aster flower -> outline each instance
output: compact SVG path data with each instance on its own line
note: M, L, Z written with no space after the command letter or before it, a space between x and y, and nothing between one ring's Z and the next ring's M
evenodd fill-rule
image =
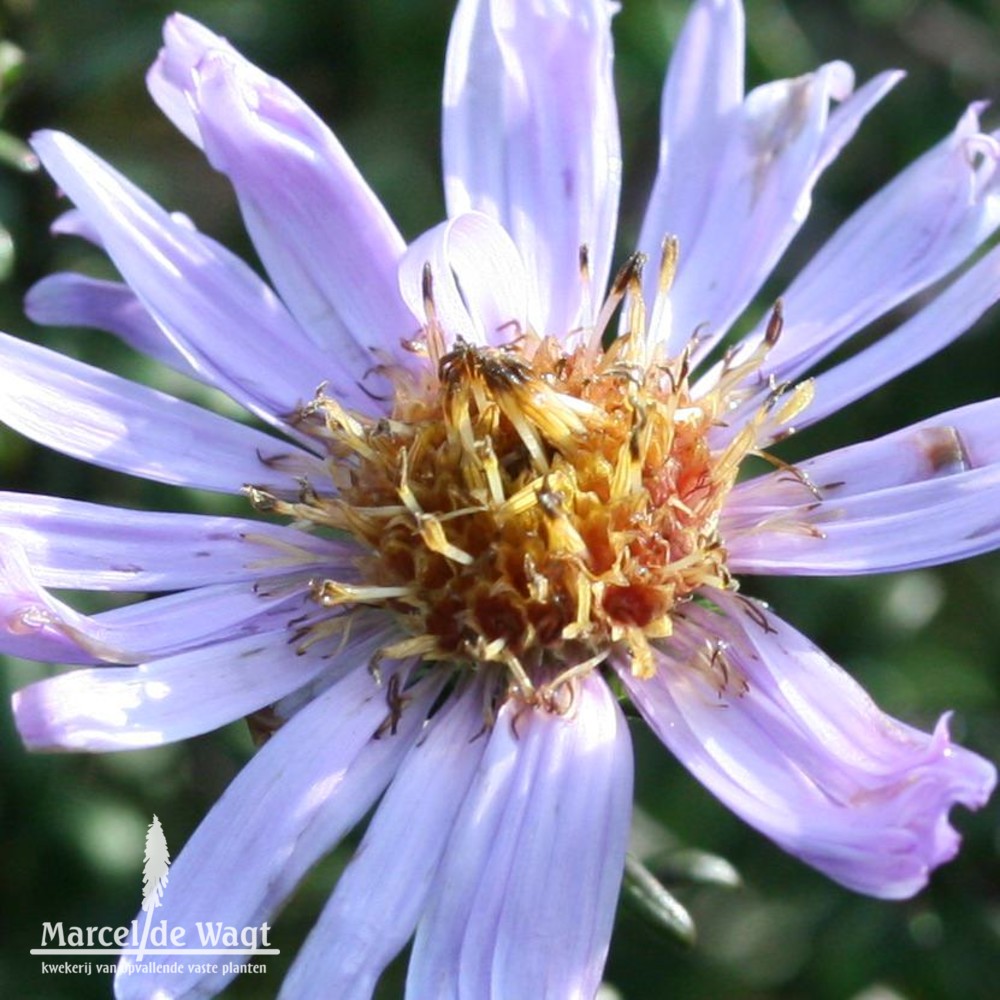
M925 567L998 547L999 401L980 402L790 467L768 449L946 346L1000 297L1000 249L967 264L1000 223L998 136L982 132L974 105L947 136L849 218L742 340L727 339L807 215L813 185L899 74L885 73L857 88L843 62L743 93L744 14L737 0L697 0L674 53L663 96L660 161L637 251L609 282L621 171L611 68L610 4L460 0L449 43L444 94L444 167L448 219L407 245L332 133L285 87L248 63L225 41L184 16L171 17L148 86L161 109L232 183L269 282L181 217L169 214L76 140L48 131L33 140L44 166L76 206L55 227L103 246L123 281L55 274L32 289L26 307L36 322L108 329L145 354L226 393L269 428L257 429L15 338L0 338L6 375L0 417L23 434L81 460L159 482L247 495L246 518L122 510L58 498L3 494L2 651L78 667L27 687L13 699L18 729L30 749L122 750L182 739L247 715L265 741L175 860L159 914L173 928L210 920L243 927L271 920L305 872L376 805L367 833L286 978L282 996L363 997L412 935L408 996L591 997L599 984L625 857L632 784L631 744L619 698L626 697L684 766L747 822L845 886L888 899L913 895L958 846L949 808L982 806L996 781L992 765L950 741L946 715L929 735L882 713L850 677L773 611L739 592L739 576L848 574ZM208 996L225 986L225 972L150 976L121 965L118 996ZM886 336L808 379L809 372L863 328L934 285L937 293ZM96 615L80 614L50 591L62 588L165 595Z

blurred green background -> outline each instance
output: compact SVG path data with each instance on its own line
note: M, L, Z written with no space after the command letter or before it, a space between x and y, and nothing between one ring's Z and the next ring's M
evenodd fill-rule
M722 809L637 725L637 795L647 818L670 829L682 843L720 853L732 861L744 877L741 889L679 886L676 892L698 922L697 946L678 946L623 907L606 974L612 997L701 1000L948 1000L995 997L1000 958L1000 807L996 801L980 814L955 813L966 847L915 901L891 904L856 897L787 857ZM178 746L109 756L27 756L20 747L6 707L0 711L0 998L110 997L108 977L42 976L28 949L37 945L43 920L86 925L127 924L140 902L140 862L146 826L157 812L174 855L251 751L242 724ZM313 4L260 0L192 0L184 7L304 96L334 128L409 239L441 219L438 95L452 3L440 0L334 0ZM890 65L905 68L910 76L876 111L819 187L810 224L792 247L768 293L772 295L846 213L951 127L969 100L995 96L1000 75L1000 6L990 0L859 0L819 3L748 0L750 83L804 72L833 57L852 61L861 80ZM158 50L160 24L173 6L154 0L9 0L1 4L0 34L24 51L22 70L7 73L3 129L22 138L38 127L58 126L89 144L164 202L243 253L251 255L228 187L158 113L144 91L144 71ZM989 556L939 570L865 579L747 582L746 591L763 597L853 671L887 710L928 728L945 708L955 708L955 736L996 761L1000 755L1000 558ZM22 292L45 273L70 267L103 274L107 266L75 241L49 239L46 227L60 208L49 180L0 165L0 215L16 250L0 292L0 328L181 392L181 387L98 332L36 330L20 313ZM1000 392L1000 312L995 312L950 350L796 441L792 459ZM679 0L626 0L616 22L618 88L625 150L625 185L619 259L633 246L655 159L662 70L688 4ZM238 502L152 486L62 459L0 428L0 487L164 509L242 510ZM349 853L349 843L320 865L278 920L274 941L284 952L265 975L236 981L227 997L270 997ZM45 674L42 666L9 661L0 681L8 692ZM404 964L397 961L383 983L385 997L400 996Z

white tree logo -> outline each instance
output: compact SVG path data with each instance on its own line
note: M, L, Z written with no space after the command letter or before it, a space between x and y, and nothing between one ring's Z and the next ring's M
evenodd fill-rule
M137 955L138 961L142 960L149 934L153 910L160 905L164 889L168 880L168 871L170 862L169 853L164 833L158 817L154 814L146 834L143 873L143 897L142 908L146 913L142 936Z

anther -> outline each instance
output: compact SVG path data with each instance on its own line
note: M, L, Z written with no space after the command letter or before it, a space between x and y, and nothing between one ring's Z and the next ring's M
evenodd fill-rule
M672 286L676 273L679 260L680 249L679 238L675 235L666 235L661 245L661 254L658 281L658 290L660 294L668 294Z
M775 346L781 335L784 326L783 305L783 301L779 298L775 302L766 327L765 336L765 342L769 348Z
M444 353L445 342L443 333L437 318L436 307L434 299L433 278L430 262L424 262L421 279L422 296L426 319L426 338L428 354L433 363L436 367Z
M647 255L637 250L629 256L616 275L611 288L611 297L616 295L620 298L639 279L647 259Z

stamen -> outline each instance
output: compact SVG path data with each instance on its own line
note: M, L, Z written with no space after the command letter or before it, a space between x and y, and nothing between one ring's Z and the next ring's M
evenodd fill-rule
M549 704L558 691L575 680L586 676L606 658L606 654L601 652L563 671L556 678L539 689L538 693L540 700ZM568 707L557 713L566 714Z
M766 327L764 341L768 348L774 347L777 343L780 337L784 326L783 303L779 297L775 302Z
M445 337L438 321L433 289L433 276L430 262L425 262L422 271L422 295L426 319L425 336L428 354L432 364L437 368L444 353Z
M649 325L649 333L656 336L657 340L662 343L668 342L671 334L672 324L672 309L670 295L679 262L680 246L678 238L672 235L666 235L662 241L656 294L654 300Z
M633 277L637 269L640 275L646 256L638 251L629 256L612 283L610 292L599 314L586 347L588 358L594 358L600 350L602 339L611 317L620 304L633 281Z
M443 528L441 521L432 515L422 514L418 518L420 536L430 550L437 553L454 562L464 565L472 565L475 561L472 555L449 542Z
M582 315L588 319L593 316L593 278L590 257L590 247L585 243L580 245L578 253L578 263L582 292Z
M663 295L668 295L672 287L679 261L680 247L679 238L675 235L666 235L661 245L661 254L658 281L658 294Z
M351 603L360 604L373 603L377 604L389 600L416 596L413 587L394 587L360 586L344 584L331 580L323 580L315 590L315 598L324 608Z

